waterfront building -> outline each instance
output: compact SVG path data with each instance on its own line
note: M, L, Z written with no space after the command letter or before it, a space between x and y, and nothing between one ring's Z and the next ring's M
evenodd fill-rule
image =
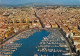
M7 38L11 36L16 32L13 31L9 31L5 33L5 37Z
M76 52L80 50L80 44L79 44L77 45L76 46Z
M58 25L56 24L51 24L52 26L52 28L58 28Z
M49 24L45 24L45 28L51 28L51 25Z
M71 37L74 43L74 45L76 45L80 44L80 37Z
M80 37L80 32L77 30L73 30L72 33L73 33L71 37Z

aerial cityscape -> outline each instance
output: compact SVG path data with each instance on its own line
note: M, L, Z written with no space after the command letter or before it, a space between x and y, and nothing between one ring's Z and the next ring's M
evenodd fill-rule
M32 3L33 5L17 6L15 3L13 3L9 6L8 6L10 3L6 1L6 2L2 2L0 1L1 4L0 5L0 56L80 56L80 7L78 6L73 6L74 5L76 4L74 2L72 6L72 4L71 1L70 1L68 6L64 5L60 6L62 5L59 6L59 4L55 5L49 4L47 6L43 1L43 4L42 5L35 2L37 4ZM80 1L76 0L77 1L77 5L79 5ZM2 6L2 3L5 5ZM10 6L13 5L14 5L15 4L15 6ZM65 3L64 1L63 5ZM25 2L21 3L22 4ZM7 3L5 4L3 3ZM45 5L43 5L44 3Z

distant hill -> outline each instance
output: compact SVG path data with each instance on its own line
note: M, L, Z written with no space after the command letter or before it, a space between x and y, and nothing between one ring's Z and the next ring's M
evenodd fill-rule
M20 4L16 5L4 4L0 4L0 7L21 7L26 6L24 7L30 6L34 7L39 6L65 6L76 7L80 7L80 5L66 5L60 4L48 3L28 3L26 4Z

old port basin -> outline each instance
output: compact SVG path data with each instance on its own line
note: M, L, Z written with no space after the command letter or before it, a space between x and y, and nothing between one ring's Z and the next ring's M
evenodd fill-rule
M49 29L43 30L45 29L41 30L34 30L36 29L32 30L24 31L20 33L11 39L6 42L8 44L6 44L1 48L0 49L0 55L3 56L22 56L20 55L25 56L73 56L72 51L72 50L68 41L62 34L63 33L61 33L59 28L55 28L53 29Z

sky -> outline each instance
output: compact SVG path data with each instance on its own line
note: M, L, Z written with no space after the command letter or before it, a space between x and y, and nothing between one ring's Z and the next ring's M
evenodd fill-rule
M4 4L13 5L25 4L32 3L50 3L48 4L52 3L50 4L56 4L69 5L80 5L80 0L0 0L0 4Z

